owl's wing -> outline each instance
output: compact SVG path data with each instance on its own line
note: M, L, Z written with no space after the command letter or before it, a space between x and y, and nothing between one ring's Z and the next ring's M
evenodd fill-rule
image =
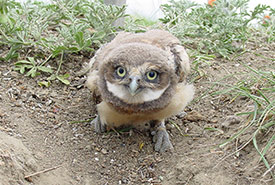
M190 65L189 58L186 52L184 47L178 44L175 44L171 46L170 51L172 52L174 59L174 60L176 67L176 74L177 74L179 78L179 82L181 82L185 81L186 77L190 71Z
M102 52L103 51L105 46L103 46L98 50L97 51L93 57L90 61L87 67L89 70L88 76L85 84L91 91L95 96L100 96L100 94L98 90L98 72L99 59L98 61L99 56Z

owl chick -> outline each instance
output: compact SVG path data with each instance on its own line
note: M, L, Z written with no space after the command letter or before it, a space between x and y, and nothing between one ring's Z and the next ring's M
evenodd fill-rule
M137 34L121 32L112 41L97 51L96 55L91 61L91 69L86 84L94 94L101 97L102 102L97 105L98 116L93 121L96 132L104 132L111 128L119 127L123 125L131 125L136 126L148 123L155 125L155 129L153 139L155 143L154 151L163 152L172 148L172 146L165 125L165 119L182 112L186 105L193 99L194 91L193 85L187 84L185 80L190 68L189 59L185 50L178 39L166 31L160 30L153 30L143 33L137 33Z

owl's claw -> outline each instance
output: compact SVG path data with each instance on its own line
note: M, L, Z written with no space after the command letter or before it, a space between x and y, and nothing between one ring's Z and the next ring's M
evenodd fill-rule
M166 130L165 126L163 127L164 126L159 126L157 129L157 131L152 132L153 138L153 142L155 142L155 148L154 146L155 151L162 153L169 150L173 149L173 147L170 141L168 132Z
M106 124L102 124L100 120L100 116L98 115L97 114L96 118L91 121L91 123L94 127L95 132L100 133L106 132L107 131L106 126Z

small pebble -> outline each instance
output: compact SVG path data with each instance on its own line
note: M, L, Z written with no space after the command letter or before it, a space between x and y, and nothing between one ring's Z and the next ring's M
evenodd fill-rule
M185 119L190 121L195 122L202 120L205 120L206 118L198 112L197 111L193 111L188 113L187 114L185 117Z
M99 152L101 151L101 149L97 147L94 149Z
M101 153L105 155L106 154L108 153L106 149L103 148L101 151Z
M85 148L85 150L91 151L90 150L92 149L91 145L87 145Z
M213 119L209 121L212 123L217 123L218 121L218 119L217 118L213 118Z
M73 159L72 163L74 164L78 161L76 159Z
M122 179L122 183L124 184L128 184L128 179Z
M53 101L52 100L48 100L46 103L46 107L47 106L51 105Z
M241 123L239 122L241 121L239 117L232 115L230 116L228 116L226 117L224 122L222 123L221 124L222 127L227 128L232 125L235 124Z

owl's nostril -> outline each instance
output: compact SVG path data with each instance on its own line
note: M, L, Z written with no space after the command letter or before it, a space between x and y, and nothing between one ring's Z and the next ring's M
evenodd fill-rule
M141 80L142 79L138 76L131 76L129 77L130 81L130 82L135 81L137 82L135 83L139 83Z

